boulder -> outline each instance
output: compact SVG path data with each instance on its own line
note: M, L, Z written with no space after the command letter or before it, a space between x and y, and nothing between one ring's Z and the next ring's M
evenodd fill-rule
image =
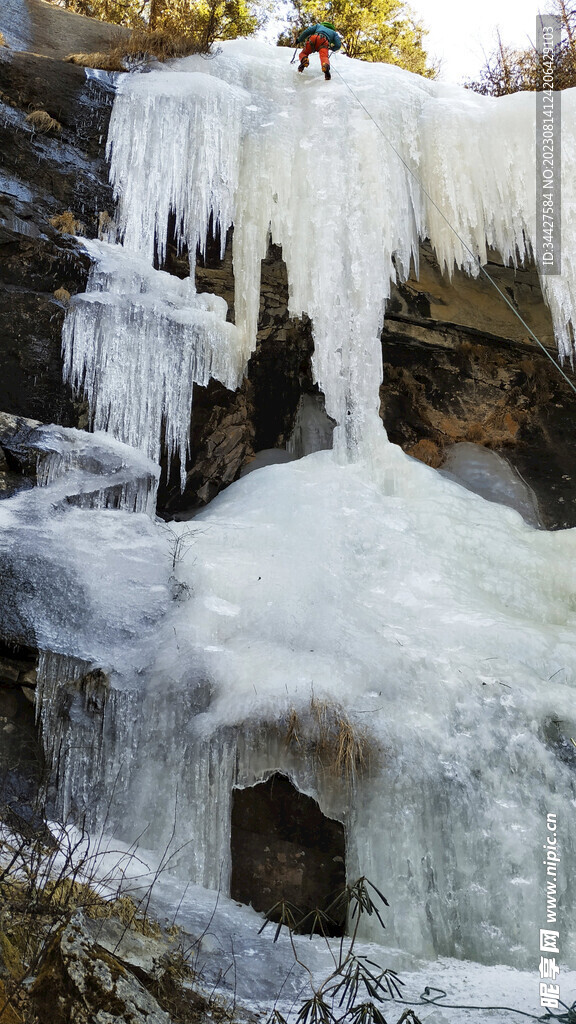
M69 923L58 932L52 943L30 992L31 1000L40 1018L58 1024L117 1024L124 1021L128 1024L171 1024L171 1019L126 964L92 939L82 913L78 911Z
M98 51L115 44L128 30L94 19L84 17L62 9L42 0L3 0L0 16L0 28L9 47L15 50L28 51L61 60L70 53L77 50Z

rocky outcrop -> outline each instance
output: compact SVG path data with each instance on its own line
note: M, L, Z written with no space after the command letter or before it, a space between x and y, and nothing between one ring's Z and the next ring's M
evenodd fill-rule
M40 1012L49 1013L54 1024L111 1024L120 1021L128 1021L132 1024L171 1024L171 1018L129 968L119 958L92 940L80 911L55 937L30 992L32 1005Z
M61 330L69 295L84 290L90 263L74 234L97 235L100 217L111 208L112 201L102 149L113 95L112 83L104 78L87 78L84 69L51 58L16 52L4 46L0 51L0 97L2 113L0 140L2 155L0 218L0 407L4 412L65 425L80 425L84 410L62 383ZM59 126L43 132L28 117L33 111L44 110Z
M465 441L485 446L505 457L534 491L538 501L540 521L545 528L567 528L576 524L576 441L566 426L576 410L576 396L552 362L557 360L551 321L534 267L506 268L493 252L487 272L550 353L552 361L539 348L510 307L484 277L474 279L457 270L450 281L443 275L429 246L422 245L420 275L393 289L382 334L383 376L380 413L390 438L409 454L436 468L442 467L450 445ZM286 271L279 246L271 246L262 274L262 303L257 347L248 367L247 381L238 396L231 396L220 387L207 396L215 429L227 424L243 438L232 459L236 470L255 450L285 447L292 430L300 395L317 392L311 377L312 334L310 322L288 318ZM182 498L173 490L172 508L177 509L212 496L219 488L223 471L203 453L188 473L190 484ZM234 294L229 247L224 261L204 267L198 274L199 287L228 298ZM252 435L241 432L242 416L248 415ZM210 487L203 490L204 473L214 473Z
M126 29L94 19L81 16L54 6L44 0L3 0L0 25L6 44L12 49L29 52L61 60L73 51L101 51L114 44L126 34Z
M3 876L3 903L0 912L0 994L3 1019L15 1024L50 1021L54 1024L195 1024L219 1014L220 1005L196 990L201 986L183 943L184 935L176 929L163 927L151 916L143 915L128 897L122 896L112 901L103 900L94 888L76 880L79 868L65 859L70 850L62 850L65 866L55 882L42 879L39 867L33 868L40 875L40 889L35 893L18 886L11 866ZM11 843L17 860L20 839L15 835ZM27 838L30 845L39 843L38 833ZM240 1012L237 1019L249 1021L249 1015ZM55 857L59 852L52 839Z
M420 281L412 279L394 291L383 331L383 383L381 389L381 415L391 440L412 455L437 468L442 465L449 445L465 441L485 446L505 456L537 494L541 523L547 528L567 528L576 524L574 485L576 478L576 441L567 427L576 412L576 395L486 279L472 279L456 271L450 283L443 278L431 250L423 246ZM516 270L502 266L494 255L487 271L556 360L551 320L543 299L534 267Z

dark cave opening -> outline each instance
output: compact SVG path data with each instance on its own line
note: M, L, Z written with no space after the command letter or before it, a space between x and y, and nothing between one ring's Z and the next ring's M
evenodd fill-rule
M235 788L233 792L231 834L232 870L230 897L268 915L271 920L279 920L280 914L271 910L281 901L286 901L299 910L303 918L317 908L326 910L346 885L346 853L344 824L324 815L316 801L297 790L286 775L276 772L263 782L247 788ZM325 934L336 936L344 934L346 923L342 915L332 913L325 927ZM311 917L297 929L307 934L314 929Z

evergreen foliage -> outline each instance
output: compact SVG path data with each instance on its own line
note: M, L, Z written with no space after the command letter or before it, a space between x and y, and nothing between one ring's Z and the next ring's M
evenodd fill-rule
M264 22L270 7L268 0L59 0L59 5L77 13L112 23L134 28L148 28L152 30L161 30L208 40L208 45L217 38L226 39L253 34Z
M340 891L324 911L318 908L306 915L283 899L269 910L260 932L272 921L276 923L274 942L278 940L283 926L287 929L295 961L309 972L310 990L301 1000L295 1024L392 1024L383 1011L397 999L401 999L403 983L394 970L380 967L376 962L356 949L359 926L362 916L375 917L384 930L383 907L389 905L381 891L364 875ZM350 934L342 936L339 946L330 947L334 967L320 983L299 957L293 936L302 931L326 937L330 933L326 926L329 921L333 925L342 920L347 922ZM403 1012L396 1024L422 1024L412 1008ZM289 1024L276 1004L265 1024Z
M368 0L362 4L355 0L290 0L290 10L288 15L289 29L279 39L280 44L294 45L296 37L303 28L315 22L331 21L343 39L343 52L352 57L374 62L391 63L429 78L435 78L439 69L430 63L423 47L423 42L426 31L404 0Z

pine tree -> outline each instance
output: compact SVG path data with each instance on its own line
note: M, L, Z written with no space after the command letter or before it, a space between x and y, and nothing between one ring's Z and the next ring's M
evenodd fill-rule
M270 7L270 0L62 0L62 5L75 12L112 23L138 28L169 31L206 39L207 45L217 38L224 39L253 34L265 19Z
M348 56L370 61L394 64L429 78L436 77L438 68L430 63L423 47L423 42L426 31L403 0L369 0L363 3L349 0L291 0L288 17L290 32L282 36L278 42L290 44L304 27L318 21L331 21L343 39L343 50Z

